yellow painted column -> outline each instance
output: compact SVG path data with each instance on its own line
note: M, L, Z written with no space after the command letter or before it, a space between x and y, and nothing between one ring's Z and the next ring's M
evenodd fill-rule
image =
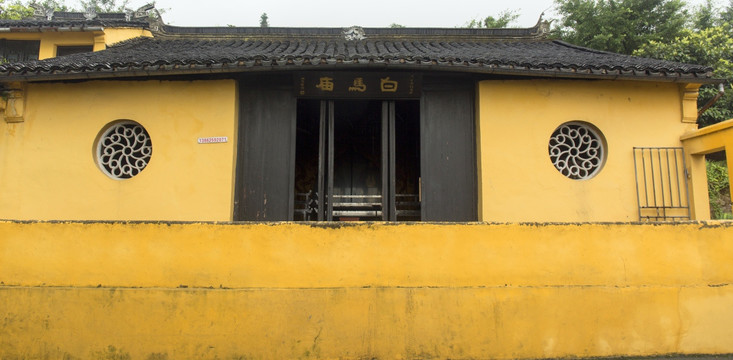
M484 182L484 175L482 159L483 148L482 143L482 129L481 122L483 109L481 100L482 94L482 88L478 86L476 87L475 116L476 155L477 199L477 213L479 221L488 221L484 217L483 211L484 207L484 198L483 194Z
M729 195L731 196L731 200L733 203L733 186L730 185L730 179L733 179L733 138L728 138L725 147L729 180Z
M41 60L56 57L56 44L51 40L47 38L42 38L41 40L39 52L39 60Z
M95 34L94 38L93 51L99 51L104 50L106 49L105 34L103 33L98 33L100 34Z
M689 170L689 192L690 202L691 218L697 220L710 220L709 198L705 155L694 155L688 154Z

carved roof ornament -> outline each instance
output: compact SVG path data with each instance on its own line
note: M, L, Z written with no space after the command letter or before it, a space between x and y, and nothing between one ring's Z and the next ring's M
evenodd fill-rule
M97 16L97 12L96 10L92 5L85 10L84 15L85 19L89 21L94 20Z
M155 6L152 2L148 4L144 5L136 10L135 10L134 14L134 18L137 19L145 18L149 17L150 13L152 12L159 17L159 14L157 10L155 10Z
M363 28L358 26L352 26L352 27L344 29L343 31L343 35L346 41L354 41L365 40L366 36L365 32Z
M49 21L53 20L55 9L55 2L50 2L47 6L41 5L40 4L36 5L30 5L34 10L34 15L33 13L34 18L41 19L45 19Z
M547 36L550 32L551 24L553 20L544 20L543 18L545 14L546 13L542 12L539 18L537 23L534 28L536 29L536 34L542 36Z
M124 8L125 17L126 21L138 20L142 19L151 18L159 18L159 12L155 8L154 3L149 3L137 9L138 10L133 10L129 8Z

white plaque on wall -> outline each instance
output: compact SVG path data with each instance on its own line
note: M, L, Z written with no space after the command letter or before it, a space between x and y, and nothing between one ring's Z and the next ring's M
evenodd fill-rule
M225 143L229 142L228 141L228 137L205 137L203 138L198 138L198 143L201 144Z

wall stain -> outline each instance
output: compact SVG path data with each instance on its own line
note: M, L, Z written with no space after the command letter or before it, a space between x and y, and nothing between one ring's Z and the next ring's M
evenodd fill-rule
M169 358L167 353L150 353L146 358L146 360L168 360Z
M131 357L129 353L125 352L121 349L118 349L111 345L109 345L105 350L94 352L92 355L92 359L99 360L131 360Z

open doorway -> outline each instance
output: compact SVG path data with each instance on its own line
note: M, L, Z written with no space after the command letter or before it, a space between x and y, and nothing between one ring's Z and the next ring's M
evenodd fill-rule
M297 123L293 218L297 221L412 221L420 220L420 130L419 101L341 100L301 100L297 103Z
M726 151L721 151L713 153L706 154L705 158L708 189L710 212L711 219L726 220L733 220L733 213L731 207L731 191Z

